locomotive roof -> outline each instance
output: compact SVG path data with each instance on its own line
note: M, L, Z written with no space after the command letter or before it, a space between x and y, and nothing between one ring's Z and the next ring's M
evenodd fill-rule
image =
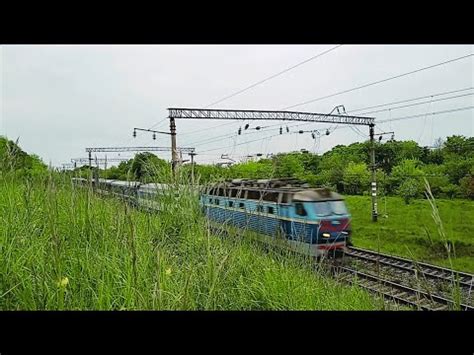
M312 189L299 191L294 193L293 198L294 201L300 201L304 202L322 200L340 200L344 199L343 196L335 192L326 189L320 188L322 189Z
M308 185L303 182L293 179L257 180L249 180L245 181L242 179L235 179L230 182L219 183L209 188L238 189L256 191L263 191L267 193L275 192L273 193L288 193L292 195L292 200L295 201L306 201L304 202L323 200L344 200L343 196L326 188L309 188ZM280 185L287 184L284 186Z

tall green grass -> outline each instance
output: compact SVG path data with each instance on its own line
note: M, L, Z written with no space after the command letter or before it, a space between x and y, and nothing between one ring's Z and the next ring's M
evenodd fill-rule
M407 206L400 197L386 197L379 200L380 209L378 223L371 222L371 210L370 197L360 196L347 196L346 199L350 213L352 214L353 242L355 246L362 247L415 259L463 271L474 273L474 201L460 200L434 199L426 190L429 196L425 199L417 199Z
M7 310L217 310L367 310L384 308L383 304L355 286L344 286L325 276L314 272L313 265L303 258L272 251L266 253L261 245L235 234L220 237L211 233L208 222L201 213L195 193L189 187L177 183L178 198L172 192L159 197L165 208L159 214L143 212L114 198L99 197L89 188L76 188L68 177L53 174L43 179L18 180L13 175L6 173L1 176L0 189L0 309Z

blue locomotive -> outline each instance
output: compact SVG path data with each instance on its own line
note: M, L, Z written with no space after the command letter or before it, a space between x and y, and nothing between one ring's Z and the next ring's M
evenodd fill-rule
M317 257L344 250L350 243L351 228L350 223L350 216L342 196L325 188L310 188L299 180L289 179L255 180L235 179L203 188L199 194L199 203L207 218L214 223L252 231L267 243L277 243L297 252ZM91 182L97 192L117 196L146 209L158 211L162 208L158 195L167 191L175 194L172 186L165 184L142 184L135 182L99 179ZM73 179L76 184L88 184L86 179Z
M326 255L329 250L333 252L342 251L350 244L351 227L350 222L351 217L346 207L343 197L339 194L324 188L311 189L306 185L296 180L247 180L238 179L213 186L200 195L200 203L207 217L211 220L219 223L250 230L260 234L266 242L274 242L279 239L287 247L298 252L318 257Z

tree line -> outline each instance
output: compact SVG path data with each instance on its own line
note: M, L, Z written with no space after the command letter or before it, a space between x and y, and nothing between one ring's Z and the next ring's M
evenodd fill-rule
M392 140L375 143L376 177L379 194L398 195L404 198L408 204L412 198L423 197L425 177L428 181L435 197L474 199L474 138L457 135L453 135L444 140L439 139L433 148L419 146L415 141L402 141ZM228 166L195 164L194 169L196 179L201 185L225 179L241 178L258 179L293 177L306 181L312 186L321 186L328 187L344 194L362 195L369 194L371 177L370 154L371 146L369 141L347 145L338 145L322 155L314 154L306 151L300 152L282 153L258 160L238 163ZM134 158L104 170L95 168L100 177L123 180L137 180L145 182L172 182L170 163L150 153L139 153ZM0 170L15 170L24 176L37 175L47 173L47 167L38 156L25 153L16 143L0 137ZM90 173L88 166L82 166L69 173L78 176L87 177ZM191 180L191 167L188 163L179 169L179 173Z
M375 142L376 178L379 192L388 195L398 195L403 197L407 203L413 198L423 197L424 185L424 177L429 181L434 196L448 198L474 198L474 138L454 135L443 141L439 139L433 148L419 146L415 141L399 141ZM306 181L313 186L323 186L331 188L341 193L358 195L369 194L371 177L370 153L371 145L369 141L347 145L338 145L322 155L314 154L306 151L300 152L282 153L255 161L242 162L229 166L195 164L194 170L196 178L203 184L223 179L242 178L259 179L293 177ZM170 164L150 153L139 153L133 159L101 172L101 176L116 179L134 179L150 182L159 179L163 182L171 176L163 173L170 170ZM183 165L179 172L191 178L191 166Z

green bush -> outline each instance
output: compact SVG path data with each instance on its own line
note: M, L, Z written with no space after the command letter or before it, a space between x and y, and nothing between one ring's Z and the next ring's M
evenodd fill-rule
M419 181L413 178L408 178L400 185L398 189L398 193L403 199L406 204L409 204L412 199L418 197L420 194L421 187L422 187Z

